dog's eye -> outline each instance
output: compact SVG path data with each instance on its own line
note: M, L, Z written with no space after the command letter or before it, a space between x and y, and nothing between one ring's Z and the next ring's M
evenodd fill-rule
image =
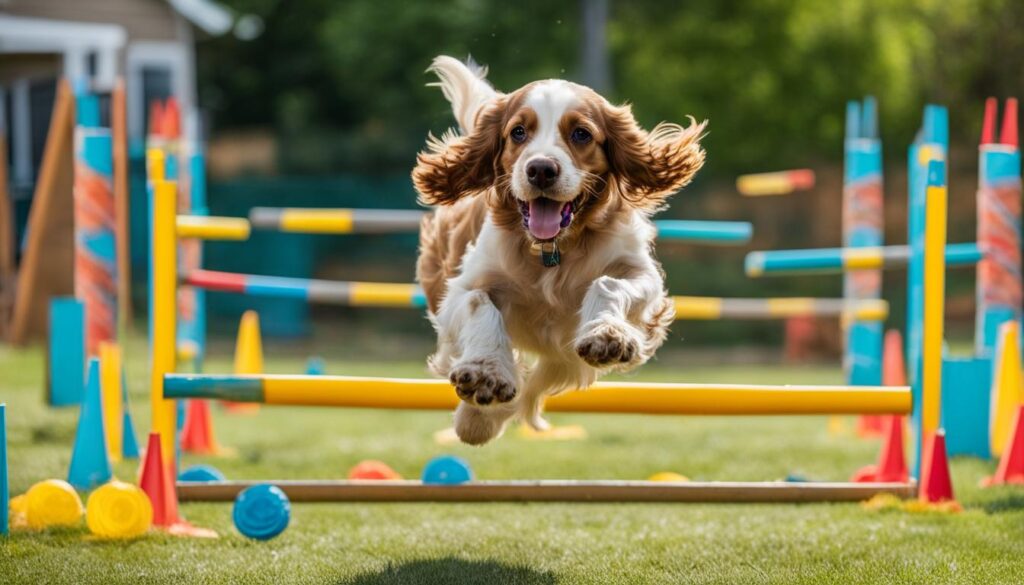
M525 141L527 137L526 129L521 125L520 125L513 128L510 135L512 140L517 143L521 143Z
M576 127L573 131L571 135L571 139L573 143L580 144L584 144L589 143L592 139L592 134L587 130L581 127Z

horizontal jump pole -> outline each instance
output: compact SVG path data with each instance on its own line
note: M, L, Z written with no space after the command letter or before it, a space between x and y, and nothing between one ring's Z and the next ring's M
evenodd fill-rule
M855 300L802 297L746 298L675 296L676 320L749 320L782 319L805 316L830 317L840 317L860 321L883 321L888 318L888 302L880 299Z
M602 413L676 415L805 415L828 414L904 414L910 412L912 401L909 387L810 385L796 386L774 385L698 384L623 382L599 382L585 391L563 393L548 399L545 408L550 411ZM215 399L281 405L420 410L451 410L460 401L448 380L339 376L166 374L164 378L164 396L170 399Z
M238 493L253 485L270 483L277 486L294 502L521 502L610 503L644 502L659 503L773 503L860 502L879 494L890 494L902 498L913 498L916 493L916 485L912 483L738 482L672 482L588 480L477 481L454 485L424 484L418 481L272 480L260 481L177 482L178 497L183 501L225 502L234 500Z
M417 210L320 208L285 208L257 207L250 210L249 219L254 228L259 229L295 233L320 234L372 234L417 232L425 212Z
M727 221L672 220L655 220L658 238L671 241L710 244L741 244L749 242L753 233L753 226L750 222Z
M300 299L316 303L363 307L393 307L426 308L426 299L421 288L416 284L337 281L256 275L206 270L195 270L182 277L182 284L210 290L256 296ZM848 316L857 320L884 320L888 314L888 303L883 300L869 300L849 301L841 299L786 298L746 299L736 298L673 296L677 320L778 319L796 316Z
M906 266L912 253L908 245L893 245L891 246L847 248L834 248L764 251L749 252L745 260L746 274L751 277L774 275L809 273L827 274L866 269L888 269ZM946 246L946 261L948 266L965 266L974 265L983 259L984 253L977 243L966 243L950 244Z
M250 222L244 218L188 215L178 215L176 219L176 234L178 238L192 238L206 240L225 240L240 241L249 239L251 229Z
M273 230L292 233L329 234L404 233L418 231L424 212L416 210L322 208L283 208L257 207L250 211L249 220L254 229ZM654 222L658 230L658 237L667 240L711 244L741 244L749 241L753 231L752 223L746 222L682 220L659 220Z
M736 181L736 188L743 196L767 196L788 194L800 190L808 190L814 188L816 175L812 169L797 169L785 171L740 175Z

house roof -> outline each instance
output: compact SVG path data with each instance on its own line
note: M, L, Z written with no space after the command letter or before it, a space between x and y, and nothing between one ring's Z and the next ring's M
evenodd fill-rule
M230 10L213 0L167 0L172 7L196 27L211 35L221 35L231 30L234 22L234 15Z

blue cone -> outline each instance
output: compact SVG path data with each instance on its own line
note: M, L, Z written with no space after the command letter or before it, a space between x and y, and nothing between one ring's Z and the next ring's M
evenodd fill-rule
M439 456L429 461L423 470L421 478L423 484L456 485L472 481L473 475L469 464L461 458L453 456Z
M324 360L319 357L312 357L307 361L306 372L307 375L323 375L325 372L325 367Z
M124 370L122 365L121 379L122 378L123 429L122 448L122 457L129 459L137 459L141 456L131 416L129 407L127 385Z
M68 478L68 482L77 489L87 490L107 482L111 479L112 475L107 449L104 429L99 376L99 359L90 357L87 370L87 380L80 413Z

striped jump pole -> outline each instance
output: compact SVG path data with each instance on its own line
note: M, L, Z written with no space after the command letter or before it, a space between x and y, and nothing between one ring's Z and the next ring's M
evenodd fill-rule
M736 180L737 191L744 196L765 196L784 195L800 190L808 190L813 188L815 184L815 174L813 170L807 169L792 170L741 175Z
M75 129L73 200L74 212L74 294L84 304L86 355L98 355L99 343L115 340L117 331L118 290L116 221L113 187L113 141L110 129L100 127L100 106L98 96L88 93L76 95L77 121Z
M911 255L910 246L904 245L885 246L759 251L749 253L745 260L745 270L748 277L801 274L830 274L860 270L878 270L904 267L909 263ZM945 251L947 265L951 267L975 265L984 258L984 251L978 243L947 244Z
M844 142L844 178L842 198L843 245L848 248L877 247L883 244L884 222L884 199L882 173L882 144L878 134L877 101L868 95L862 102L851 101L847 104L846 135ZM844 324L845 334L844 368L850 384L870 385L882 383L882 346L883 324L879 322L856 322ZM844 298L852 300L867 300L881 298L882 274L877 268L844 272Z
M910 387L808 385L800 386L773 385L701 384L623 382L598 382L585 391L563 393L548 399L545 408L550 411L569 412L672 415L810 415L833 414L903 414L912 410ZM279 405L424 410L451 410L460 400L447 380L339 376L166 374L163 381L165 397L172 399L216 399Z
M1000 326L1007 321L1019 321L1021 317L1022 294L1021 253L1021 158L1018 141L1017 99L1007 99L1002 130L997 140L995 131L998 103L994 97L986 101L983 129L979 151L979 186L977 199L978 213L977 240L989 248L990 254L979 266L976 288L977 311L975 345L983 353L990 354L994 351Z
M931 162L945 162L948 149L948 110L944 107L930 104L925 106L921 131L908 150L908 239L912 252L908 270L907 329L906 339L907 373L914 397L915 408L910 426L917 431L913 435L912 457L915 462L911 472L915 476L919 466L922 446L922 371L923 363L925 308L925 284L926 214L929 183L946 186L945 165L935 169L936 173L928 173Z
M250 210L249 221L253 229L312 234L372 234L417 232L425 212L419 210L316 208L283 208L257 207ZM657 220L658 238L672 241L711 244L741 244L750 241L753 229L750 222L684 220ZM191 237L203 237L196 232Z
M204 270L197 270L183 276L182 283L202 289L256 296L303 299L310 302L361 307L402 307L426 309L426 299L420 287L414 284L334 281L244 274ZM845 316L858 320L884 320L888 313L888 305L885 301L849 302L843 299L789 298L754 299L682 296L673 296L677 320L761 319L779 319L802 315Z

